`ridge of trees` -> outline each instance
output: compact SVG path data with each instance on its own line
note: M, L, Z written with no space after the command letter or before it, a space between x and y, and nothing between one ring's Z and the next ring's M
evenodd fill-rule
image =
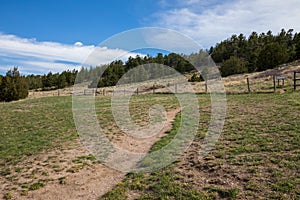
M259 34L254 32L247 38L242 34L238 35L234 35L210 48L209 52L215 62L220 64L220 69L222 76L226 76L239 73L262 71L274 68L282 64L300 59L300 33L293 33L293 28L286 31L283 29L277 35L273 35L271 31Z
M293 33L293 28L286 31L283 29L277 35L273 35L271 31L259 34L254 32L247 38L243 34L237 35L233 35L229 38L219 43L207 50L201 50L197 53L189 55L181 55L174 53L166 55L159 53L154 57L148 55L143 57L137 56L134 58L130 56L126 62L119 60L114 61L109 64L96 67L92 67L88 68L82 67L79 71L75 70L69 70L58 73L49 72L48 74L40 75L35 75L21 76L17 67L9 70L5 76L0 76L0 101L9 101L16 100L27 97L29 90L45 90L60 89L65 87L74 85L76 79L77 83L83 82L87 80L93 80L89 87L102 87L115 85L122 76L131 69L141 65L152 63L162 64L171 67L181 73L190 72L194 70L193 61L198 62L198 60L209 54L219 67L222 77L230 75L249 72L262 71L274 68L282 64L300 59L300 33ZM141 68L133 75L137 81L146 75L146 71ZM190 81L199 81L203 80L203 76L193 75ZM155 72L156 64L151 66Z
M44 91L47 90L60 89L65 88L65 87L74 85L75 81L78 71L74 69L75 70L69 71L71 70L64 71L60 73L55 73L49 72L48 74L40 75L36 75L32 74L25 77L29 85L29 89L31 90L35 89L35 90L39 89Z

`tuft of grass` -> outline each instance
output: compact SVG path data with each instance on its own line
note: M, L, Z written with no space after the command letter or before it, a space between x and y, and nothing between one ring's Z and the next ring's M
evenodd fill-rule
M219 198L224 198L232 200L233 199L235 199L239 192L239 189L235 188L231 189L226 189L214 187L210 188L208 188L208 192L214 192L219 193L217 194L221 197Z
M66 182L66 177L62 177L58 178L59 185L60 184L65 184Z
M90 154L91 155L77 157L77 158L71 161L74 163L78 163L76 164L80 163L83 163L87 160L91 161L95 161L96 159L96 157Z
M45 181L41 180L39 180L39 181L30 185L28 189L31 190L36 190L40 189L40 188L45 186Z
M284 193L289 193L295 189L296 187L294 182L289 180L282 180L284 181L280 181L274 184L271 185L273 186L271 186L274 191L278 191Z
M122 187L117 187L119 188L116 188L108 192L103 196L99 199L108 200L126 200L128 197L126 193L126 188Z
M85 167L83 166L89 165L85 162L83 163L77 164L66 170L68 171L65 172L75 173L79 171Z
M7 200L12 199L14 199L14 195L12 193L8 192L3 195L3 199Z
M1 171L0 170L0 175L3 176L7 176L11 174L11 173L10 169L6 168L8 169L5 169Z

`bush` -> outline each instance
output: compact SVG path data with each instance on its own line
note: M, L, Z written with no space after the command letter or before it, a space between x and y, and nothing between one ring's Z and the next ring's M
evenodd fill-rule
M192 82L199 82L204 80L201 75L197 75L195 72L190 79L187 81Z

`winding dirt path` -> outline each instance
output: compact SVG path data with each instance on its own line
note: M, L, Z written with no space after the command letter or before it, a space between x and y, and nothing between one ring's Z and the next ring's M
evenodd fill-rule
M86 159L89 154L78 140L77 144L72 144L72 146L65 149L56 149L42 153L19 164L19 166L28 166L27 171L29 175L34 171L42 172L52 179L47 181L44 186L36 190L30 191L25 195L15 194L14 198L23 200L27 199L42 200L75 200L96 199L108 192L111 188L123 180L126 174L126 173L118 171L96 162ZM116 142L115 144L130 151L148 152L153 144L166 134L165 133L172 128L172 122L181 109L177 108L166 113L167 119L163 129L157 134L152 137L144 139L136 139L130 136L126 135L121 136ZM35 173L34 178L38 180L45 178L41 173ZM24 178L24 176L20 176L18 181L28 181L28 178ZM74 159L83 158L80 162L74 164ZM8 185L12 183L4 182L0 180L0 183Z

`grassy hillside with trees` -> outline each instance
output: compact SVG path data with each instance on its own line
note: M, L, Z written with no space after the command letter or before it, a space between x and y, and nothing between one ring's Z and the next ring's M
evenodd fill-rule
M262 71L275 68L282 64L300 59L300 33L293 33L293 28L286 31L283 29L277 35L273 35L271 31L259 34L254 32L247 38L242 34L238 35L233 35L229 38L217 44L208 51L201 50L197 53L189 55L181 55L174 53L166 55L159 53L154 57L148 55L143 57L139 56L134 57L129 57L127 61L118 60L114 61L109 64L96 67L85 68L83 67L79 70L65 71L53 74L52 72L42 75L29 75L25 77L21 76L16 68L9 70L6 76L0 76L1 96L0 101L9 101L16 100L27 97L28 89L33 90L45 90L60 89L74 84L76 77L78 82L83 82L87 80L93 80L89 87L93 88L98 87L114 86L123 75L130 70L138 66L150 63L157 63L169 66L181 73L191 72L195 70L192 64L187 60L193 60L209 53L214 61L220 66L221 75L224 77L235 74L250 73L258 71ZM142 78L146 71L141 68L141 71L135 75L137 80ZM198 77L194 76L190 81L202 81L203 77ZM155 64L152 69L155 71ZM108 68L103 72L104 67Z

